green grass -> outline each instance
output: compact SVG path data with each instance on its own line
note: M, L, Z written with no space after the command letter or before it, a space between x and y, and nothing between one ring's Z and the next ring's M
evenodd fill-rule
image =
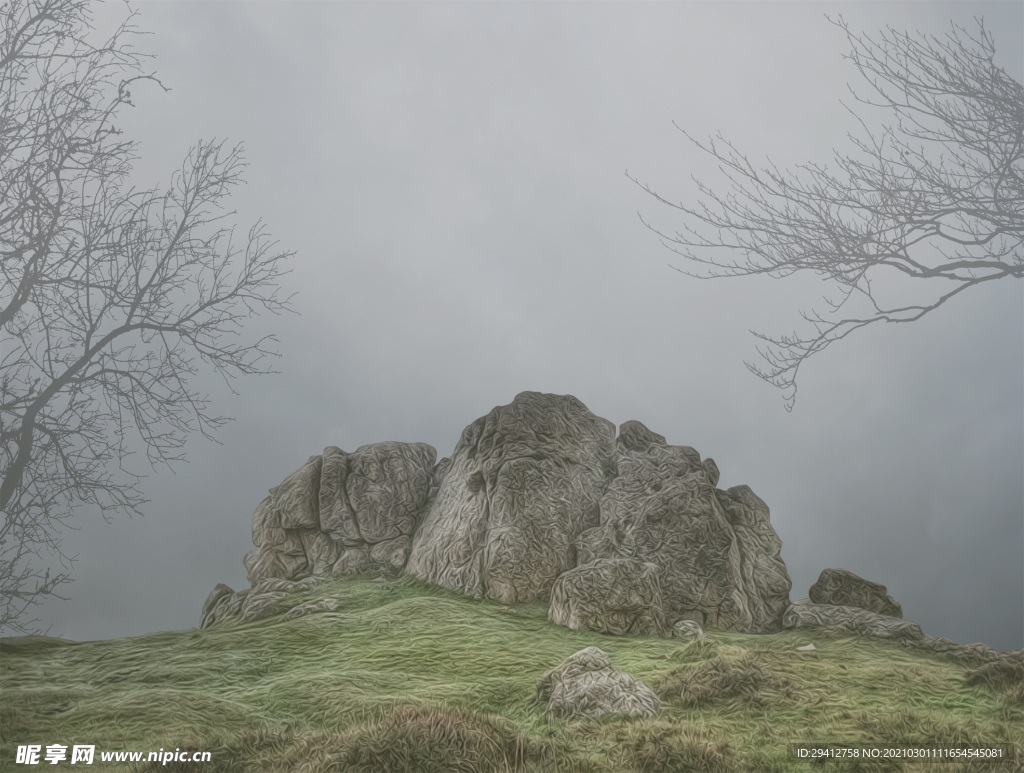
M1024 665L1010 661L987 665L963 663L889 643L815 628L760 636L708 631L708 644L611 636L573 631L548 623L545 603L509 608L464 597L403 578L389 581L337 581L295 594L298 601L330 596L340 601L337 611L117 640L79 643L32 640L5 646L0 661L0 770L29 770L14 763L17 744L94 744L98 750L200 749L214 754L209 765L108 763L108 770L239 773L250 771L688 771L890 770L953 771L1024 769ZM548 719L534 696L543 673L590 644L606 650L614 666L642 680L663 698L662 712L650 719L607 718L572 723ZM798 764L787 745L811 740L887 746L1013 744L1015 762L996 768L982 764ZM810 641L818 648L813 654L794 651ZM47 769L78 769L65 763Z

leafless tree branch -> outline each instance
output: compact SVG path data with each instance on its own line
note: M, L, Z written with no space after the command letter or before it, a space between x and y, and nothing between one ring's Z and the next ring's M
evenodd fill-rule
M746 364L753 373L784 391L787 411L795 404L798 372L805 360L858 329L879 322L914 322L966 289L997 278L1024 278L1024 87L994 63L995 42L979 18L976 33L954 24L943 39L886 29L878 40L853 34L841 16L829 22L843 30L852 48L848 58L868 85L863 95L850 88L855 104L887 111L892 121L873 131L857 110L845 103L861 132L847 135L855 152L835 155L835 171L811 162L783 172L771 163L759 169L720 134L703 143L676 126L692 144L716 159L730 186L719 192L693 178L703 198L694 206L671 202L627 173L628 177L653 197L687 216L681 230L668 236L640 218L665 246L698 268L681 273L700 278L764 274L778 278L808 270L839 285L839 302L827 301L829 313L802 312L815 331L812 335L771 336L753 333L767 345L758 350L768 367ZM956 284L953 290L941 290L930 303L892 307L880 302L872 283L888 271L907 277ZM863 314L850 307L863 304Z
M60 530L71 525L72 508L91 504L108 520L116 512L139 514L146 501L138 485L141 476L127 470L132 434L143 439L150 464L180 461L187 436L197 430L209 438L229 419L216 414L192 381L204 366L227 379L268 372L267 359L277 356L272 336L246 341L239 336L246 319L260 312L280 313L291 309L278 284L293 253L278 251L260 222L253 226L240 247L222 202L242 180L246 164L241 146L227 147L223 141L203 141L194 147L165 191L124 189L136 152L136 143L123 139L115 121L121 106L132 105L130 88L139 82L162 83L141 68L148 56L135 52L128 39L138 33L130 6L126 20L103 45L90 44L91 0L13 0L0 10L0 417L0 627L30 633L29 608L70 579L66 572L52 573L32 565L47 552L69 569L72 558L61 553Z

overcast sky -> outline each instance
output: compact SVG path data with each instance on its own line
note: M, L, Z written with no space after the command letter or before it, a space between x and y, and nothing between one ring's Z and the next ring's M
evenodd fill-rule
M250 516L268 489L329 444L348 450L382 440L423 441L449 456L464 426L525 390L572 394L615 425L633 419L718 461L722 488L747 483L768 505L794 585L792 599L804 598L823 567L843 567L882 584L927 634L1014 650L1024 646L1024 298L1019 280L978 287L918 323L863 330L805 364L795 412L786 413L780 393L747 372L743 360L757 361L751 329L780 334L800 329L799 310L817 306L825 286L815 278L694 281L669 268L679 263L639 221L638 213L669 232L684 222L628 180L626 170L673 201L696 202L693 173L721 191L723 180L671 123L702 137L720 131L756 162L768 156L780 166L829 161L854 125L841 104L847 82L858 83L845 38L823 15L843 13L854 30L875 34L883 27L940 34L981 14L997 39L998 63L1022 81L1024 22L1021 3L464 3L141 3L141 26L155 33L137 42L171 93L140 86L121 126L141 143L135 183L164 186L197 139L219 137L245 142L250 169L231 202L243 227L262 217L282 248L298 252L285 283L301 315L271 320L281 339L280 375L238 381L238 398L208 380L218 407L235 418L215 445L197 436L188 446L191 463L146 479L147 515L110 524L83 509L64 547L79 558L66 597L37 609L49 633L75 639L109 638L197 626L203 601L216 583L247 587L242 557L251 547ZM107 3L95 16L101 30L123 17L121 4Z

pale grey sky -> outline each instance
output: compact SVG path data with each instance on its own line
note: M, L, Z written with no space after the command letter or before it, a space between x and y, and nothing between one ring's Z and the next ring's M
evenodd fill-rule
M1019 280L981 286L918 323L865 330L807 362L795 411L785 412L780 393L749 374L742 361L756 359L750 328L776 334L800 328L798 310L816 306L824 286L813 278L694 281L668 268L677 261L639 221L637 212L669 232L682 222L626 178L625 169L672 200L696 201L692 173L721 189L723 180L671 123L702 137L720 131L757 162L767 155L780 166L830 159L854 125L840 102L855 74L844 35L823 17L843 13L854 30L875 34L883 27L940 34L981 14L995 35L1001 66L1023 81L1024 12L1017 2L987 3L512 3L144 2L139 23L154 34L137 42L171 92L139 87L121 125L142 144L134 181L143 186L165 183L197 139L219 137L247 144L248 184L231 198L243 229L261 216L282 248L299 251L285 284L302 316L269 320L281 336L280 375L240 381L236 398L209 380L219 408L236 418L214 445L197 436L188 446L191 464L148 477L146 518L107 523L83 510L64 546L79 557L66 603L55 600L37 610L52 634L78 639L110 638L196 626L206 594L219 582L246 587L242 555L251 547L250 515L267 490L328 444L346 449L383 440L423 441L448 456L465 425L524 390L570 393L616 425L633 418L719 462L722 488L746 482L769 504L798 600L826 567L843 567L882 584L927 634L1007 649L1024 647L1024 299ZM96 16L101 29L122 17L121 4L107 3Z

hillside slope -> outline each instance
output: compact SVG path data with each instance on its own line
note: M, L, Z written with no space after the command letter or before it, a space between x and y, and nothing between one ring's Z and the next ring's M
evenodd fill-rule
M247 771L466 770L666 771L913 770L940 772L1024 769L1024 664L1015 656L985 665L907 649L896 643L817 628L760 635L707 631L708 644L581 633L548 622L546 602L511 607L470 598L402 578L390 580L337 580L303 591L303 600L335 599L335 609L292 619L279 616L253 622L116 640L74 643L50 639L22 639L1 644L0 770L33 769L15 762L19 744L96 745L95 770L243 772ZM651 719L610 718L572 722L549 719L536 699L537 684L545 672L588 645L602 648L617 668L651 686L664 701L660 713ZM798 763L788 744L812 742L854 743L875 746L1009 746L1013 759L998 767L984 763L911 763L880 760L821 764ZM101 751L211 751L212 763L101 763Z

